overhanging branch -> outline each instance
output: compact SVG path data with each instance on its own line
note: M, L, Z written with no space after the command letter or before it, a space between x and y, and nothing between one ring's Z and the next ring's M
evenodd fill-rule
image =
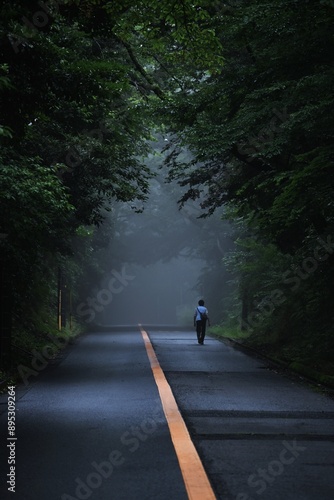
M126 50L135 68L141 75L146 81L149 85L149 89L157 95L161 100L165 99L164 93L159 86L150 75L146 72L144 68L139 62L130 44L126 42L117 36L116 37L118 42L122 44Z

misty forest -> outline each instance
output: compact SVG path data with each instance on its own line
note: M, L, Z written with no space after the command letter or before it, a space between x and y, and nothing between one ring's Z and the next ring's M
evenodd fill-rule
M209 333L239 342L286 364L294 370L329 384L334 384L334 176L333 172L334 132L333 2L329 0L180 0L112 0L50 0L43 1L3 0L0 9L0 180L1 378L18 376L15 368L54 337L72 338L99 325L180 325L191 328L197 300L204 299L212 320Z

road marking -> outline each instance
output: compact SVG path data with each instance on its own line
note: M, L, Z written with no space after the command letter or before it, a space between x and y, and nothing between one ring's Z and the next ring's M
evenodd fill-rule
M148 335L146 331L139 325L151 366L169 428L172 440L181 470L189 500L216 500L216 499L205 471L195 448L192 442L187 428L179 410L171 389L161 368Z

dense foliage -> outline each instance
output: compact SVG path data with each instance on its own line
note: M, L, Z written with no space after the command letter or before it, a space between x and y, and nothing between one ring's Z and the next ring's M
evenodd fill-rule
M64 297L70 287L75 295L87 293L87 276L97 279L99 268L96 251L108 243L112 233L94 229L102 224L107 210L112 212L115 201L131 204L135 211L141 211L148 194L148 185L151 175L143 159L147 155L156 100L170 100L180 75L219 64L219 56L211 56L219 42L210 26L210 17L202 1L195 3L186 0L178 5L171 1L161 2L140 1L136 2L88 0L81 2L77 0L14 2L8 0L1 4L0 39L0 138L1 142L0 179L1 213L0 217L1 275L6 283L2 285L1 295L11 295L16 325L34 330L35 325L31 323L32 313L45 304L56 312L57 283ZM3 314L9 303L0 300Z
M225 206L226 217L237 221L236 234L239 250L225 259L238 273L243 328L259 337L261 342L278 339L280 343L293 339L304 345L311 357L317 350L329 358L333 350L333 281L334 275L332 239L334 215L332 198L333 188L333 113L334 109L333 34L334 10L330 2L278 0L274 2L252 0L241 2L230 2L223 15L215 17L223 48L224 66L219 74L212 74L198 83L192 94L180 93L177 102L173 104L171 126L176 134L169 145L170 175L187 189L180 202L199 198L206 213L211 215L218 207ZM185 143L193 153L192 162L183 162L179 155Z

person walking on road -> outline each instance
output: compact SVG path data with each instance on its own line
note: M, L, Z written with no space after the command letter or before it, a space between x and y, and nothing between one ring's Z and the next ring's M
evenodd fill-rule
M210 327L210 321L207 308L204 305L204 299L203 301L202 299L198 301L198 306L195 311L194 318L194 327L196 327L197 338L199 344L203 345L206 331L206 324L208 320L208 324Z

